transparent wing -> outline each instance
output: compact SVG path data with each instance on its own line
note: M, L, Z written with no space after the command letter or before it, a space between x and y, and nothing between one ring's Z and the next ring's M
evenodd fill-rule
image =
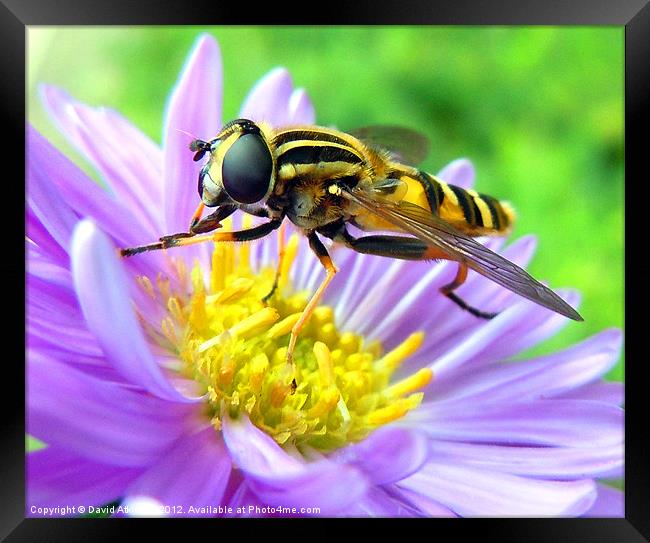
M412 235L431 246L441 250L453 259L464 263L470 268L500 285L536 303L574 320L583 321L582 317L569 305L550 289L535 279L524 270L456 229L429 211L413 204L405 202L392 202L386 201L376 194L373 188L357 188L347 191L343 191L342 195L359 206L400 228L404 232Z
M372 126L361 127L348 132L349 134L359 139L371 147L385 150L389 152L394 160L405 164L416 165L423 161L428 154L430 144L428 138L424 135L412 129L398 126L384 125L370 125Z

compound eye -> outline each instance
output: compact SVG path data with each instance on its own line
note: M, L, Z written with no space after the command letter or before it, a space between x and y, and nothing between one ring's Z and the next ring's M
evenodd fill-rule
M268 191L270 186L273 166L270 150L260 134L245 134L235 141L225 154L222 166L222 180L224 188L230 197L237 202L249 204L260 201Z
M201 198L203 194L204 182L204 178L207 173L207 168L205 165L200 171L198 178L198 193Z

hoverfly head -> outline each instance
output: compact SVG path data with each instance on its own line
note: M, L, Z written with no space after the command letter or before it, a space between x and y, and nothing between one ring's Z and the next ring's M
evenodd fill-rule
M273 183L274 162L272 152L263 132L257 124L247 119L238 119L225 126L224 131L230 133L222 143L225 148L221 155L220 166L220 176L223 188L232 200L241 204L250 204L259 202L270 193Z
M274 179L274 162L272 152L262 129L255 122L245 119L237 119L226 124L216 138L209 142L194 139L189 148L195 152L194 160L200 160L208 151L211 157L199 174L199 192L204 203L210 207L230 203L246 205L259 202L271 192Z

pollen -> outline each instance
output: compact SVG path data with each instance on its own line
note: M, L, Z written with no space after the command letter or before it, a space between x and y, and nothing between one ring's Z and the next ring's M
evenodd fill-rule
M421 346L424 336L421 331L413 334L387 353L378 341L370 341L353 331L342 331L337 326L334 309L326 304L317 307L298 337L292 364L287 363L286 356L290 333L309 300L310 292L296 290L289 274L299 255L299 237L294 233L287 242L278 279L278 287L270 299L263 301L272 289L276 270L270 267L257 272L250 267L248 246L232 244L215 244L208 275L197 263L189 274L180 260L175 262L175 277L138 278L138 282L147 300L159 302L159 322L142 322L152 340L165 349L171 349L180 362L177 372L194 381L204 390L206 413L215 431L220 431L223 416L245 416L282 446L328 451L362 439L379 427L399 419L421 403L424 390L434 375L426 368L394 380L394 372Z

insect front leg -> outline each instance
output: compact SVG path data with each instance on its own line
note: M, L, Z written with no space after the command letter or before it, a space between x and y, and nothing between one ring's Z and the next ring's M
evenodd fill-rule
M163 248L174 246L176 245L176 240L187 238L191 238L199 234L210 232L221 227L221 221L231 215L237 208L234 206L222 206L210 215L200 220L200 215L203 208L203 203L201 203L193 216L190 227L189 232L183 232L160 237L159 242L163 244ZM134 251L139 248L133 248Z
M235 212L237 208L236 206L225 205L220 207L210 215L206 217L193 223L190 227L190 233L193 235L209 232L222 226L220 222Z
M211 234L184 236L169 236L156 243L138 247L121 250L121 255L127 257L143 252L153 250L157 250L190 245L211 241L216 242L243 242L256 240L266 236L281 225L283 219L274 219L270 221L249 229L227 232L216 232Z
M417 239L397 236L383 235L373 235L356 238L349 233L342 223L337 229L321 232L325 235L360 253L407 260L428 260L437 259L458 261L439 249L432 247ZM499 313L490 313L481 311L469 305L452 291L461 286L466 280L468 269L466 263L458 262L459 266L457 274L453 281L441 288L440 292L460 307L478 318L489 319L494 317Z

